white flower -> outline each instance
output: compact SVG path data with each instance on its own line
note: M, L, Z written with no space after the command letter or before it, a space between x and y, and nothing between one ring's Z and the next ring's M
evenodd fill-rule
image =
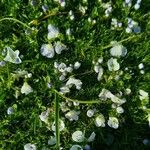
M91 150L91 149L90 145L86 144L84 148L86 150Z
M33 90L30 85L26 82L24 82L23 86L21 88L21 93L27 95L32 92L33 92Z
M105 119L103 115L101 113L100 115L96 117L95 121L95 125L98 127L105 127Z
M59 41L58 41L54 43L55 51L57 54L61 54L62 51L66 49L67 49L67 47Z
M66 71L66 67L67 67L65 63L60 63L57 69L61 72L62 72L62 73Z
M131 89L127 88L125 91L126 94L129 95L131 94Z
M79 106L80 103L78 102L73 102L74 107L75 106Z
M59 120L59 129L60 131L64 130L65 126L64 122L60 119ZM55 133L56 126L55 128L55 122L54 121L52 125L52 129Z
M102 78L103 72L103 68L101 67L100 66L98 75L97 79L99 82Z
M77 121L79 117L77 116L81 113L78 111L78 112L73 110L71 111L69 111L69 112L65 114L65 117L71 121L75 120L76 121Z
M148 145L150 142L148 139L144 139L143 142L144 145Z
M122 114L120 113L124 113L124 109L120 106L116 108L117 113Z
M110 49L110 54L113 56L118 57L123 56L123 57L127 54L127 50L124 46L120 45L116 45Z
M73 69L72 67L68 67L64 70L66 70L66 72L70 73L74 70Z
M6 61L0 61L0 67L4 67L6 63L4 62Z
M98 63L100 63L100 65L103 61L103 57L101 57L98 59Z
M7 61L12 63L19 64L22 62L20 58L19 57L19 51L18 50L14 51L9 47L6 47L7 51L6 58L5 56L4 61Z
M74 69L78 70L76 69L80 68L81 64L80 62L79 64L78 60L76 63L75 61L74 68Z
M82 85L82 82L78 79L76 79L72 77L70 77L66 84L66 87L67 85L70 89L74 84L76 87L76 89L80 90Z
M144 70L140 70L140 73L143 74L146 72Z
M94 67L94 71L97 73L99 73L100 67L97 63Z
M95 136L96 136L95 132L92 132L92 133L88 139L88 140L86 141L91 142L95 140Z
M74 145L69 149L72 150L83 150L81 146L79 145Z
M56 137L54 136L50 136L50 139L48 141L48 145L52 145L56 144Z
M84 140L84 135L82 131L75 131L72 135L72 137L73 141L78 142L83 142Z
M49 24L48 27L48 39L50 39L55 38L59 36L59 32L58 28L54 26L51 24Z
M62 74L59 78L60 81L64 81L65 80L65 76L63 75Z
M144 67L143 63L140 63L138 66L139 69L143 69Z
M94 114L94 110L90 109L87 111L87 115L88 117L92 117Z
M134 9L137 10L140 8L140 4L137 3L134 5Z
M149 97L148 93L143 90L139 90L139 94L141 94L139 96L140 100L149 99Z
M119 126L119 122L117 118L115 117L109 117L108 124L111 128L117 129Z
M39 116L41 120L42 121L46 123L47 123L48 119L49 111L49 109L41 113L41 115L39 115Z
M63 94L69 93L70 91L70 89L66 86L64 86L60 88L60 92Z
M67 35L71 35L71 29L69 27L66 31L66 33Z
M148 115L148 120L149 126L150 128L150 112Z
M53 44L42 44L41 49L40 50L42 55L47 57L48 58L53 58L55 54L54 49L52 45Z
M118 62L117 63L117 59L113 58L112 58L110 59L109 59L107 63L109 71L116 71L120 69L120 66Z
M9 107L7 110L7 114L10 115L14 113L14 111L13 107Z
M99 95L99 98L103 100L107 100L108 97L109 99L108 95L110 91L109 91L106 89L102 89L102 90Z
M36 150L36 146L33 144L29 143L25 145L24 146L24 150Z
M128 27L127 27L125 31L127 32L125 33L131 33L132 31L132 29Z
M60 3L61 7L65 7L66 3L65 0L60 0Z

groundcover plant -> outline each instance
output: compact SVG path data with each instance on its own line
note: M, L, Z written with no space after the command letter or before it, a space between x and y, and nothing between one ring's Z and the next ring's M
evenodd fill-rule
M149 101L150 83L150 0L38 0L1 0L0 3L0 150L85 150L131 150L133 149L142 150L150 148L150 105Z

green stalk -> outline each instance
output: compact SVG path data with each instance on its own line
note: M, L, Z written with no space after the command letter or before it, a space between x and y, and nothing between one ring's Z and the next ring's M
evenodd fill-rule
M55 124L56 138L56 150L59 150L60 142L60 137L59 124L59 98L55 92Z
M59 92L55 89L53 89L54 93L55 93L61 97L62 98L69 101L73 102L77 102L83 104L92 104L99 103L103 103L103 101L97 100L87 100L83 101L83 100L72 99L65 96ZM105 101L104 103L106 103Z
M32 28L26 24L17 19L13 18L2 18L1 20L0 18L0 22L7 20L16 22L22 25L31 30L32 30Z

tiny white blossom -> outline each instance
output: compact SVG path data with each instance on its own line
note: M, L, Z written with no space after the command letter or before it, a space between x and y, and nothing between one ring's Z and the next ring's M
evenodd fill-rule
M113 56L118 57L123 56L123 57L127 54L127 50L124 46L120 45L117 45L113 47L110 49L110 54Z
M35 144L27 143L29 144L24 145L24 150L36 150L36 148Z
M72 77L70 77L66 84L66 86L70 87L71 88L74 84L76 87L76 89L80 90L82 85L82 82L78 79L76 79Z
M144 70L140 70L140 73L143 74L146 72Z
M6 63L4 62L6 61L0 61L0 67L4 67Z
M86 144L84 148L86 150L91 150L91 149L90 145Z
M138 66L139 69L143 69L144 68L144 64L142 63L141 62Z
M144 145L148 145L150 142L148 139L144 139L143 142Z
M40 51L41 51L41 55L46 56L48 58L53 58L55 54L54 49L52 45L53 44L42 44Z
M78 102L73 102L74 107L75 106L79 106L80 103Z
M109 117L108 124L111 128L117 129L119 126L119 122L117 118L115 117Z
M96 64L94 67L94 71L97 73L99 73L100 67L100 66Z
M141 94L139 96L140 100L149 99L149 94L143 90L139 90L139 94Z
M21 88L21 93L27 95L32 92L33 92L33 90L31 86L26 82L24 82L23 86Z
M75 16L74 18L74 15L71 15L70 18L70 20L74 20Z
M48 27L48 39L50 39L55 38L59 36L59 32L58 28L51 24L49 24Z
M57 54L61 54L62 51L67 49L66 45L63 44L59 41L58 41L54 43L55 51Z
M66 31L66 35L71 35L71 31L69 27Z
M78 112L73 110L71 111L69 111L69 112L65 114L65 117L71 121L75 120L76 122L78 120L79 116L77 116L81 113L78 111Z
M127 27L125 31L127 32L125 33L131 33L132 31L132 29L128 27Z
M108 95L110 91L109 91L106 89L102 89L102 90L99 95L99 98L103 100L107 100L108 97L109 99Z
M39 116L41 120L42 121L46 123L47 123L49 114L49 109L41 113L41 115L39 115Z
M19 57L19 51L18 50L14 51L9 47L6 47L7 53L5 59L4 57L4 61L6 61L16 64L20 64L22 62L20 58Z
M59 131L60 131L64 130L65 126L64 122L60 119L59 120ZM54 121L52 125L52 129L55 133L56 126L55 128L55 122Z
M94 110L90 109L87 111L87 115L88 117L92 117L94 114Z
M60 81L64 81L65 80L65 76L63 75L62 74L59 78Z
M60 3L61 7L65 7L66 5L66 4L65 0L60 0Z
M148 115L148 122L150 128L150 112Z
M13 107L9 107L7 110L7 114L10 115L14 113L14 111Z
M63 72L61 73L65 72L66 68L67 67L65 63L61 63L59 64L57 69L61 72Z
M83 142L84 140L84 135L82 131L75 131L72 135L72 140L76 142Z
M116 71L120 69L120 64L116 61L118 60L114 58L110 58L112 59L109 59L107 63L109 71Z
M120 106L116 108L117 113L121 114L124 113L124 109Z
M83 150L83 148L79 145L74 145L69 149L72 150Z
M137 3L134 5L134 9L137 10L140 8L140 4Z
M56 144L56 137L54 136L50 136L50 139L48 141L48 145L52 145Z
M100 66L98 75L97 79L99 82L102 78L103 72L103 68L101 67Z
M54 62L54 67L57 69L59 65L57 62Z
M101 113L100 115L96 117L95 121L95 125L98 127L105 127L105 119L103 115Z
M64 86L60 88L60 92L63 94L69 93L70 91L70 89L66 86Z
M73 71L73 68L71 67L67 67L66 70L69 74L70 73Z
M125 91L126 94L129 95L131 94L131 89L127 88Z
M95 136L96 136L95 132L92 132L92 133L88 139L88 140L86 141L91 142L95 140Z
M80 68L81 64L81 63L77 61L76 63L75 61L74 68L75 70L76 68L76 70Z
M100 65L103 61L103 57L101 57L98 59L98 63L100 63Z

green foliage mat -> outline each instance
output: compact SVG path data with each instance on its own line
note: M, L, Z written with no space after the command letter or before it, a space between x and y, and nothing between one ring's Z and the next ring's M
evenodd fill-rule
M58 0L1 0L0 3L0 150L22 150L27 143L35 144L37 150L58 149L61 147L65 150L69 149L74 145L79 145L84 149L86 144L90 145L92 150L130 150L134 149L139 150L150 149L150 141L142 142L150 139L150 129L148 123L150 124L150 109L149 96L139 99L139 91L143 90L148 94L150 91L150 10L150 4L149 0L143 0L138 10L134 10L135 0L132 1L132 7L127 6L123 7L123 0L102 1L98 0L66 0L65 6ZM111 57L110 50L113 46L111 41L117 41L117 44L126 47L128 53L123 57L114 57L120 65L120 69L111 71L108 68L108 61ZM122 105L124 113L117 113L115 108L112 108L112 101L109 99L105 101L98 96L103 89L107 89L117 96L126 99L126 103ZM59 55L55 53L53 59L42 55L41 48L42 44L50 44L54 45L56 41L60 41L68 48ZM59 80L61 73L54 66L54 62L64 63L68 66L80 61L81 65L79 69L75 69L68 75L64 81ZM59 89L67 82L70 77L79 80L76 82L82 81L82 87L78 90L79 87L72 86L69 93L62 94ZM126 29L128 25L128 18L131 18L137 22L141 31L136 32L127 33ZM99 82L97 79L97 73L93 70L99 58L103 59L101 66L103 69L103 74ZM56 38L48 39L48 25L53 25L59 29L59 34ZM72 134L78 130L83 132L85 139L81 142L77 142L72 138ZM74 111L80 113L77 120L70 121L66 116L66 112ZM109 117L114 117L118 118L119 126L116 130L108 124ZM17 52L10 54L12 60L4 61L8 48L19 51L19 57L16 56ZM105 119L105 127L95 125L96 119L102 113ZM120 27L112 27L112 18L116 18L123 25ZM47 121L42 121L38 115L47 110L48 112ZM97 135L92 142L88 142L88 138L93 131ZM56 137L56 144L52 145L47 143L50 137ZM28 83L28 93L24 94L22 88L24 83ZM94 114L91 118L87 116L87 110L95 110ZM106 13L106 8L112 6L112 8L108 17ZM61 132L61 120L65 124L65 128ZM131 90L131 94L124 94L127 89ZM56 122L55 131L50 127ZM12 108L13 112L8 113L8 107ZM145 65L141 70L139 64ZM63 104L65 104L65 108L61 108ZM22 62L17 64L18 59Z

